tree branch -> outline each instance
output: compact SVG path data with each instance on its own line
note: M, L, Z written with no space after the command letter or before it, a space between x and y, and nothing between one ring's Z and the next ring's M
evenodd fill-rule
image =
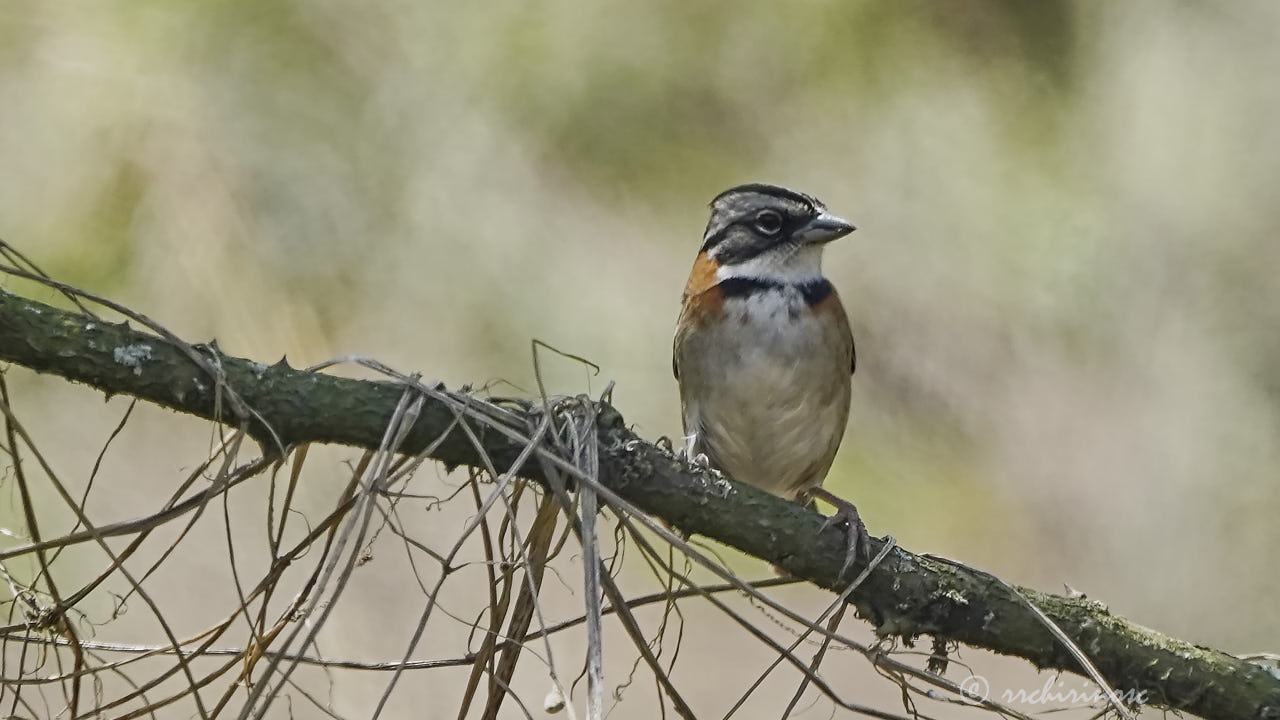
M925 634L1026 659L1037 667L1083 672L1027 604L1033 603L1087 653L1113 688L1145 692L1148 704L1216 719L1280 720L1280 677L1263 666L1162 635L1109 613L1100 602L1011 587L982 571L895 548L849 599L880 635L910 638ZM212 345L195 348L223 372L223 381L255 415L244 419L230 415L238 404L219 400L215 382L184 349L150 333L72 313L0 290L0 360L89 385L108 394L126 394L209 420L246 425L266 448L309 442L376 448L403 390L394 384L335 377L292 369L283 361L271 366L222 355ZM629 502L683 530L710 537L779 566L823 588L840 591L844 548L843 530L822 527L823 518L815 512L744 485L724 483L634 435L614 408L601 404L598 421L600 481ZM446 403L428 400L403 450L418 451L451 427L456 415ZM431 455L447 465L482 465L472 441L455 429ZM523 446L497 431L476 426L483 448L499 467L511 464ZM541 481L539 463L526 463L524 473ZM848 570L845 581L862 571L861 561Z

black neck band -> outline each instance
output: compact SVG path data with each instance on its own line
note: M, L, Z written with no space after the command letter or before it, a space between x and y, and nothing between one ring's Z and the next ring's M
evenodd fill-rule
M801 283L790 283L755 277L730 277L721 281L718 285L724 297L746 297L762 291L792 288L797 289L809 306L817 305L827 298L833 292L833 287L827 279L820 278Z

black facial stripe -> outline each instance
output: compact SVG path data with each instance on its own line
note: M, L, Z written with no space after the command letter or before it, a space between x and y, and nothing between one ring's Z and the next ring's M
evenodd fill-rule
M782 232L770 237L765 237L754 231L754 218L743 218L731 222L715 234L707 238L700 251L707 252L720 245L737 229L739 235L718 257L721 263L739 262L754 257L777 244L789 236L786 227ZM744 229L746 238L740 236Z
M701 253L708 251L719 243L737 223L731 223L721 228L714 234L706 238L700 249Z
M753 241L746 242L727 243L716 251L715 258L720 265L732 265L744 262L757 257L764 253L779 247L785 241L779 240L758 238L753 236Z
M762 183L748 183L725 190L715 197L711 202L713 206L719 200L731 194L738 193L755 193L790 200L813 208L817 203L816 198L779 186Z
M700 250L706 252L717 246L736 229L744 229L754 242L743 243L743 247L735 249L732 255L732 261L741 261L752 257L776 245L787 241L810 221L810 217L797 217L789 213L779 212L783 222L781 229L772 235L763 235L756 227L755 215L759 212L758 210L746 216L738 218L727 224L705 240ZM721 262L729 262L730 258L726 256L721 258Z
M794 284L756 277L732 277L721 281L718 285L724 298L744 298L759 292L778 289L794 288L800 292L808 306L815 306L830 296L833 290L832 284L826 278L820 278L803 283Z

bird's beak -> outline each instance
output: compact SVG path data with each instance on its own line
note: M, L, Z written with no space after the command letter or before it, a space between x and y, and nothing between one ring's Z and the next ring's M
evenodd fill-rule
M823 244L847 235L857 229L847 221L824 210L796 233L803 242L813 244Z

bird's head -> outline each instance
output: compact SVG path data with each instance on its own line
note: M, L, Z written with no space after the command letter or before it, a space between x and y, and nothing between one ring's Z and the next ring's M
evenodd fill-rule
M816 198L778 186L757 183L737 186L721 193L712 200L710 217L704 236L702 249L716 265L718 278L749 277L786 283L801 283L821 277L821 253L825 244L848 234L855 229L849 222L832 214Z

